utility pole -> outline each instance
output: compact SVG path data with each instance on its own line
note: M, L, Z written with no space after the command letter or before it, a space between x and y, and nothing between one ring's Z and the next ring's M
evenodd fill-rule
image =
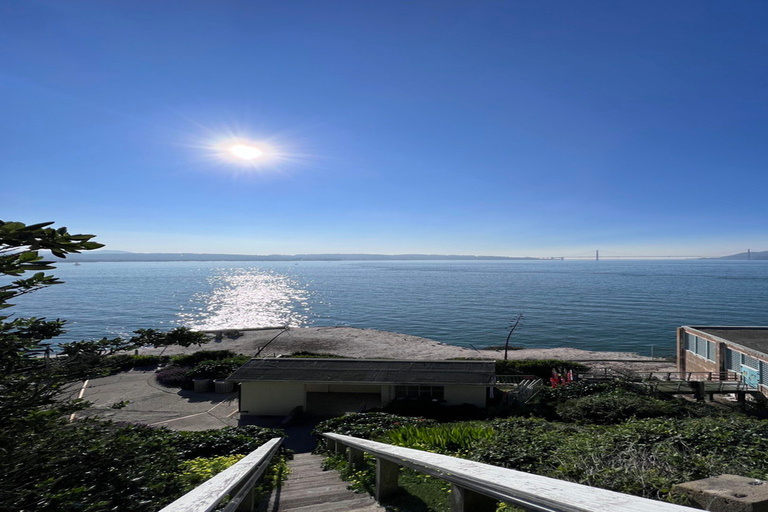
M507 360L508 356L508 351L509 343L513 333L519 324L524 315L519 314L515 322L510 328L509 333L506 339L505 346L504 356L504 360Z

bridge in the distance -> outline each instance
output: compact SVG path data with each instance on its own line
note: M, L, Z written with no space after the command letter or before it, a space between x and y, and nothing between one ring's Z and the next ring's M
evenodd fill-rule
M573 255L562 256L545 257L541 259L558 260L587 259L597 260L604 259L690 259L717 258L720 256L708 255L629 255L621 254L608 251L595 250ZM745 259L750 260L751 251L747 248ZM722 254L722 256L733 254L734 253Z

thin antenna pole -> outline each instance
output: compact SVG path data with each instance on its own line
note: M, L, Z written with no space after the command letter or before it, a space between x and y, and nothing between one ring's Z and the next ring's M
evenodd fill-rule
M518 314L518 316L514 324L510 327L508 336L507 336L505 344L504 356L504 360L507 360L508 356L508 352L509 342L512 336L513 332L514 332L523 316L522 314Z

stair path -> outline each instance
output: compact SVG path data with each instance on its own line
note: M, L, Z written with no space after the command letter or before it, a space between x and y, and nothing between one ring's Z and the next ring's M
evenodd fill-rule
M385 508L379 506L372 497L366 494L359 494L347 489L348 483L341 480L336 470L322 471L322 465L323 457L307 453L295 454L293 461L289 461L290 474L284 483L272 492L265 510L271 512L385 512Z

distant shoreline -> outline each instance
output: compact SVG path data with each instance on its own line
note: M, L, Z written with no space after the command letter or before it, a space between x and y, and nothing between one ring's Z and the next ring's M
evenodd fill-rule
M122 251L96 251L91 253L71 254L64 262L78 263L93 262L211 262L219 261L232 262L258 261L263 262L295 262L310 261L314 262L367 261L564 261L591 261L594 257L538 257L516 256L461 255L427 254L365 254L353 253L280 255L282 254L256 255L201 253L137 253ZM742 260L763 261L768 260L768 251L763 252L743 253L720 257L671 256L603 257L600 260L670 260L705 261L724 260L729 261Z
M88 262L143 262L188 261L228 261L232 262L251 261L289 261L293 262L308 261L432 261L436 260L453 261L508 261L531 260L549 260L554 258L487 256L455 255L424 255L412 254L394 255L372 254L310 254L288 255L242 255L195 253L127 253L123 252L103 253L96 252L92 253L71 255L64 261L73 263Z

